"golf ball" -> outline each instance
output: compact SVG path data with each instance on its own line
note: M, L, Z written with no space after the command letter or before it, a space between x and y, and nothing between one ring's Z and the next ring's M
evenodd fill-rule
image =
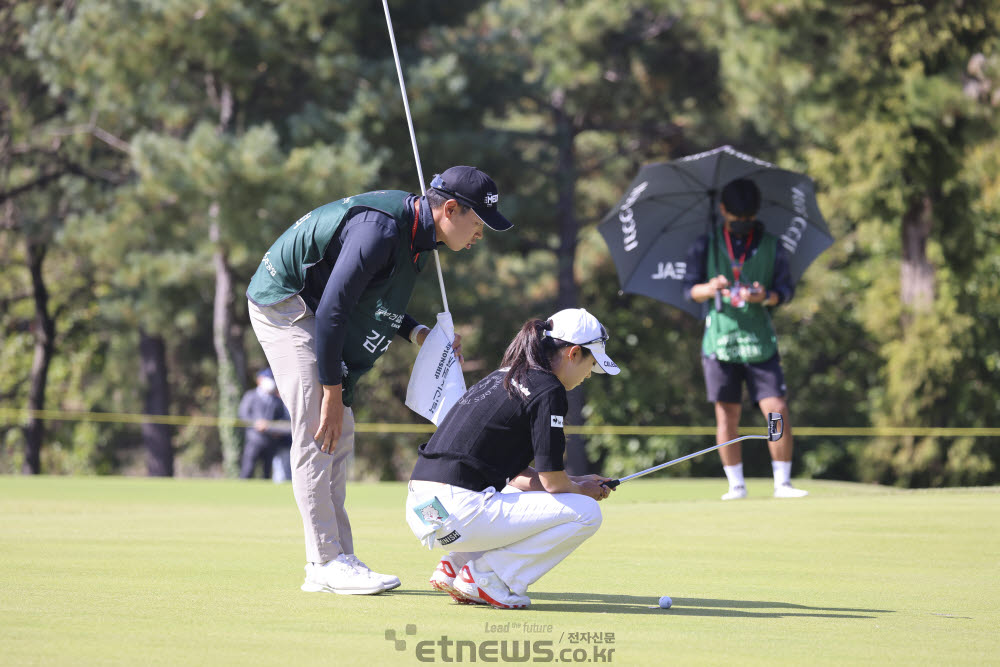
M659 600L659 604L660 608L669 609L672 605L672 599L668 596L662 596Z

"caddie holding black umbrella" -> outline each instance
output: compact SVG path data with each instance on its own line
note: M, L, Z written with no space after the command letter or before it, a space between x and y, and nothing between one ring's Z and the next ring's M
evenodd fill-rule
M790 300L794 293L786 251L755 217L760 207L760 190L751 179L735 179L722 188L719 207L723 223L697 240L688 250L684 282L686 295L695 302L715 301L706 316L702 348L702 361L708 399L715 407L718 443L737 438L742 406L742 385L746 383L751 399L765 413L788 414L786 386L769 309ZM793 487L790 480L793 446L791 433L786 430L779 440L770 442L775 498L804 497L808 492ZM744 498L747 494L743 472L741 446L738 442L719 449L730 488L721 498L728 500Z
M702 356L708 399L715 405L718 444L738 437L743 382L762 412L788 414L785 384L769 309L792 299L795 283L813 260L834 242L816 203L814 183L807 177L724 146L669 162L644 165L628 187L622 200L598 226L615 262L622 291L653 297L705 320ZM789 498L807 495L791 485L792 434L789 427L778 440L770 442L776 497ZM723 500L747 497L739 442L719 449L730 486Z

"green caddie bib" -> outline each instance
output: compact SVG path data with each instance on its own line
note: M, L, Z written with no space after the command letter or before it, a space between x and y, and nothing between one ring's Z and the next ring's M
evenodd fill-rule
M369 283L348 316L347 329L342 355L345 370L342 382L343 403L347 406L352 405L358 380L388 348L403 320L417 276L426 262L429 253L411 254L411 236L415 221L406 209L405 202L410 193L402 191L378 191L345 198L325 205L303 216L279 237L264 256L247 290L247 298L261 306L272 305L297 294L304 288L306 271L322 259L329 244L344 220L365 209L379 210L397 221L398 240L393 269L389 277Z
M723 362L742 363L756 363L768 360L777 353L776 336L768 309L761 304L745 302L739 307L733 307L728 297L723 297L721 311L717 311L709 305L702 349L703 355L712 356ZM767 289L772 288L777 239L773 235L765 233L754 254L744 261L741 272L741 283L745 285L758 282ZM732 285L734 278L731 261L720 232L710 234L707 255L707 274L709 278L720 274L726 276Z

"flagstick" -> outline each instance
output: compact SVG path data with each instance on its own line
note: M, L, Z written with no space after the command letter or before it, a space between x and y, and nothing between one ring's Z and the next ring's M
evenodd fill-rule
M425 184L413 125L404 80L397 48L387 0L382 0L396 68L413 150L417 169L421 196L426 192ZM437 249L435 247L434 252L435 263L445 312L449 312L449 308L445 290L439 256Z

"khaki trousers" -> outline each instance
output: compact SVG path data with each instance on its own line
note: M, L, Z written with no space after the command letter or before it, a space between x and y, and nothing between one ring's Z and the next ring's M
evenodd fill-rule
M320 563L335 559L338 555L355 553L351 529L345 506L348 460L354 449L354 421L352 409L345 407L342 434L332 454L323 454L313 436L319 426L322 387L318 375L315 336L315 317L298 295L271 306L260 307L248 301L251 324L267 358L281 397L290 414L291 422L292 446L290 452L293 493L303 521L307 562Z

